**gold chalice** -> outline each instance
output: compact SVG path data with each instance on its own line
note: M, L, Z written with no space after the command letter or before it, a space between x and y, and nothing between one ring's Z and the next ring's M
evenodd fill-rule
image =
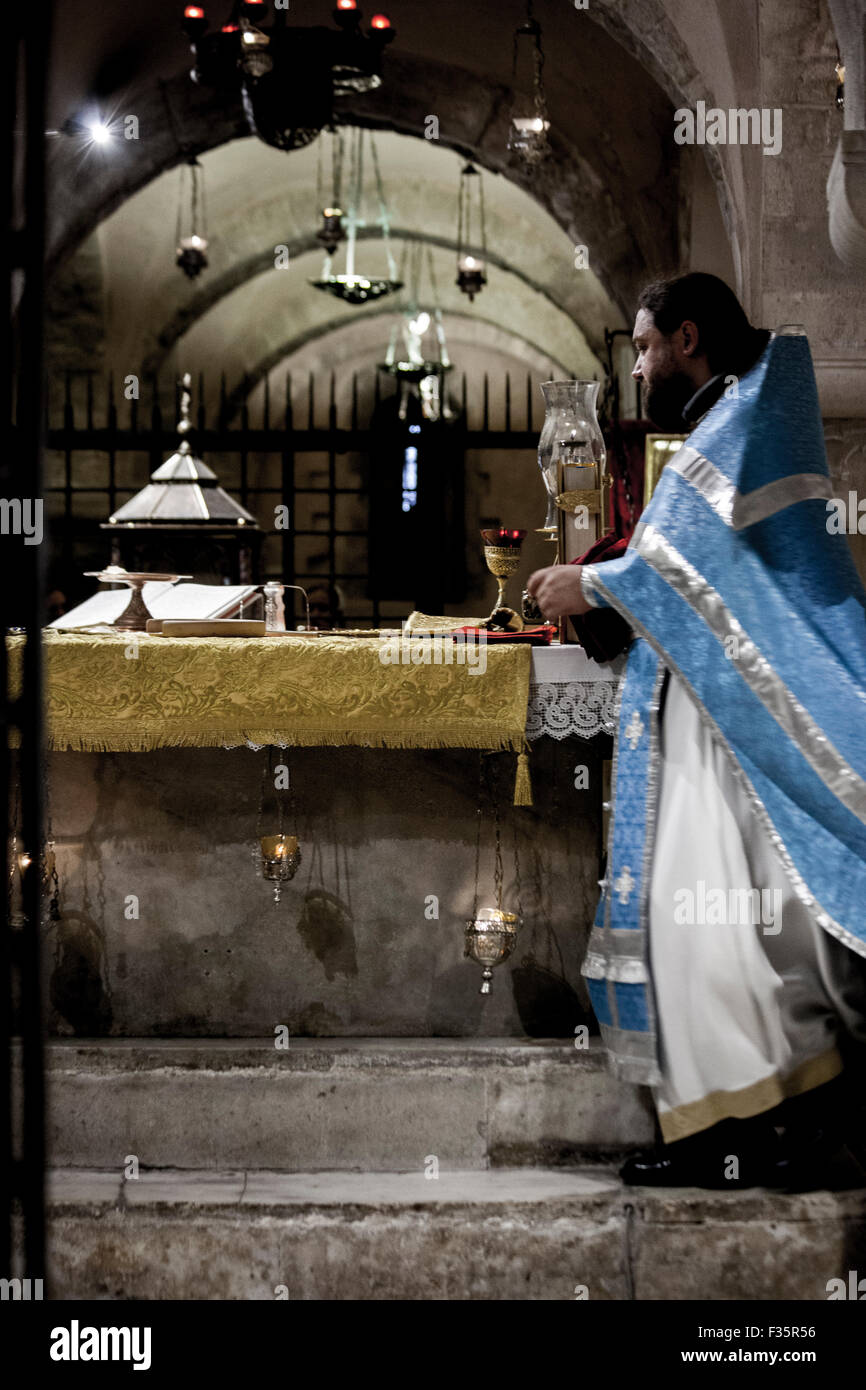
M526 535L526 530L502 527L483 529L481 534L484 545L484 555L488 570L497 579L498 591L496 603L491 614L481 625L492 630L519 632L523 630L524 624L519 614L504 603L507 579L517 571L520 564L522 543Z

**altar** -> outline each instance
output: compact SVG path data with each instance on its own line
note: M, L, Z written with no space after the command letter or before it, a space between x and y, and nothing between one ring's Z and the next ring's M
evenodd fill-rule
M45 644L49 808L58 879L58 912L47 924L46 1008L51 1032L58 1036L195 1037L329 1036L570 1036L581 1023L595 1028L579 970L598 892L603 772L615 710L619 665L598 666L578 647L490 646L483 676L460 666L383 666L374 640L269 641L50 634ZM463 956L463 929L474 903L481 757L485 757L501 819L505 905L520 904L523 923L512 959L495 971L491 995L479 995L480 968ZM288 770L303 860L277 902L261 874L258 837L271 829L262 776L269 756ZM490 807L484 811L478 870L482 902L491 894L494 870ZM513 806L515 753L531 747L532 806Z
M395 748L465 748L522 750L525 740L613 734L616 692L625 659L599 666L577 645L530 646L472 642L443 644L441 638L370 637L190 638L172 640L136 633L48 632L44 635L47 739L52 750L121 752L148 751L163 747L359 746ZM19 680L23 639L11 638L9 645L12 690Z

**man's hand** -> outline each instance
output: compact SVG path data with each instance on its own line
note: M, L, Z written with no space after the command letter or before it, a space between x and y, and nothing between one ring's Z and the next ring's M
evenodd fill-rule
M553 620L566 616L583 614L591 610L592 606L584 597L580 581L582 566L565 564L546 567L535 572L530 576L527 586L529 594L533 596L546 619Z

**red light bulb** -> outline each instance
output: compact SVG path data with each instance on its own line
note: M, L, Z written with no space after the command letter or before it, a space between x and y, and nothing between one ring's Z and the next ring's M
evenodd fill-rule
M377 14L372 17L371 22L372 28L380 30L390 29L391 25L390 19L385 14Z
M238 31L238 26L235 24L229 23L221 27L222 28L221 32L226 33L232 33Z
M337 0L337 6L338 10L349 11L357 9L357 0Z
M204 10L201 6L190 5L185 8L184 17L188 19L205 19L205 14Z

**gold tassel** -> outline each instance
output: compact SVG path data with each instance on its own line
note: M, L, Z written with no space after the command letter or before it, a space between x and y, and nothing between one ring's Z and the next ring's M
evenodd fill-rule
M518 754L513 804L517 806L533 806L533 800L528 751L523 751Z

